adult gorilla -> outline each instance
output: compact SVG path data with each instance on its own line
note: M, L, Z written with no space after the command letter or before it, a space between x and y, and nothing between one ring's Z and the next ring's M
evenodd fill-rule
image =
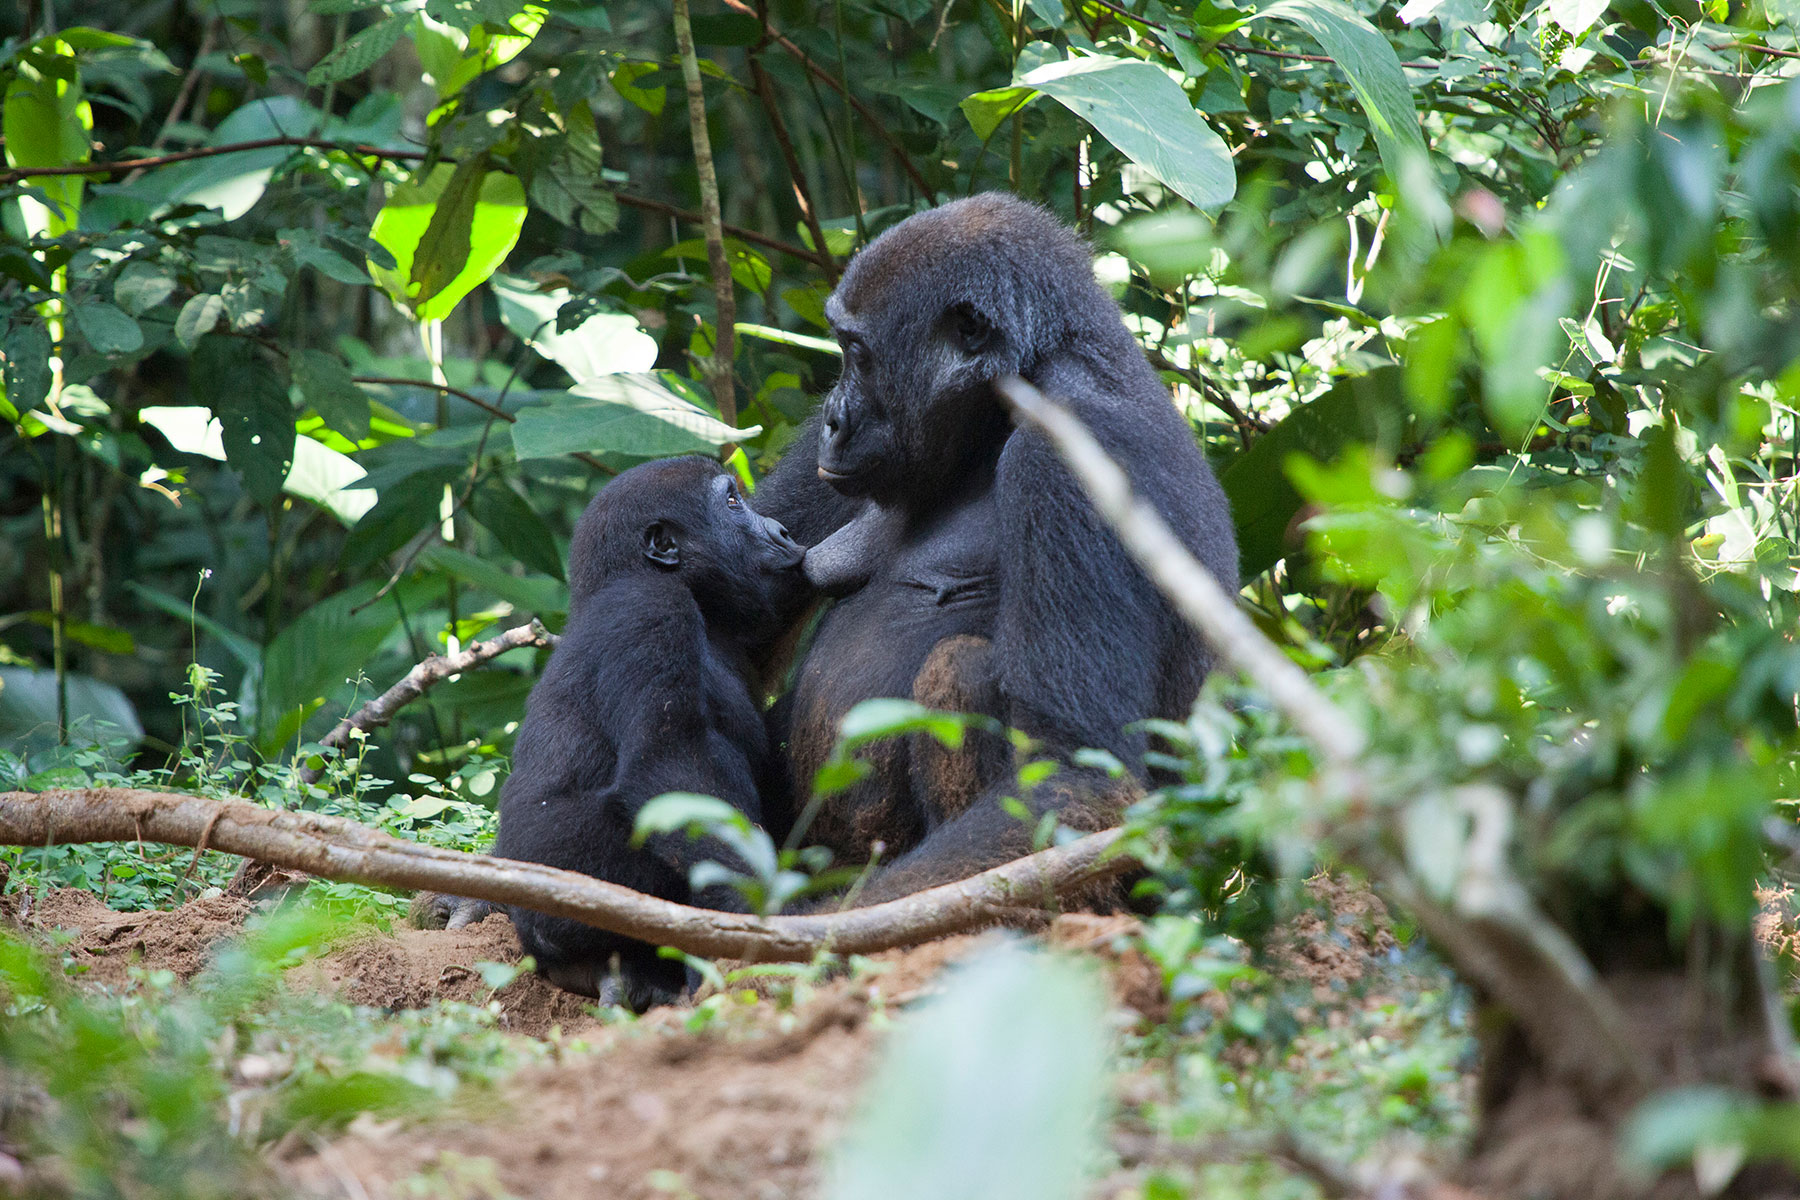
M859 700L888 695L985 712L1030 735L1065 764L1083 746L1111 751L1143 782L1145 737L1125 727L1145 717L1185 717L1210 662L1202 644L1133 564L1040 433L1014 429L992 383L1016 374L1069 405L1228 592L1237 590L1237 551L1226 501L1186 422L1093 274L1089 249L1045 210L1005 194L985 194L914 215L877 238L850 263L826 310L845 355L842 376L754 500L808 546L807 575L840 600L825 617L776 716L801 793L830 748L841 717ZM1004 742L949 756L915 740L889 747L869 778L823 805L808 838L861 862L880 839L891 861L863 892L869 902L965 876L1029 850L1033 829L1001 803L1009 794L1080 829L1111 825L1130 790L1073 764L1022 795Z

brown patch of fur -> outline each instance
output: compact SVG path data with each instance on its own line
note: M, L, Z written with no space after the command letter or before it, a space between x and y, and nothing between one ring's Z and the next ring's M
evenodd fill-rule
M952 749L928 734L914 737L913 766L916 782L928 808L927 821L941 823L965 811L984 788L977 744L980 735L970 730L960 748ZM929 708L953 712L980 711L982 690L976 681L987 673L990 641L974 635L959 635L937 642L915 678L912 699Z

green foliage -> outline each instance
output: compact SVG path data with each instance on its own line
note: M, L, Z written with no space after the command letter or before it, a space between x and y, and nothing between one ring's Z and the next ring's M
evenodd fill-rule
M864 1108L832 1163L825 1194L836 1200L859 1200L866 1197L923 1197L1051 1200L1081 1196L1096 1165L1108 1051L1096 983L1079 966L1014 949L985 956L958 973L944 996L895 1032Z

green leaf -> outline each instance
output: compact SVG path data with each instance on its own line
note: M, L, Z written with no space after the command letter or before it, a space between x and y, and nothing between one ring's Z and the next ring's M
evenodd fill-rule
M854 748L875 741L915 732L930 734L946 747L957 750L962 744L966 730L972 719L966 714L948 713L930 709L914 701L895 698L875 698L858 702L844 717L840 725L840 736L845 748Z
M1335 459L1350 442L1380 441L1398 427L1400 415L1398 368L1388 367L1367 375L1343 379L1326 393L1299 408L1258 437L1245 452L1233 460L1220 475L1238 532L1241 575L1247 580L1262 573L1288 552L1287 529L1301 506L1301 496L1289 480L1283 464L1297 452L1325 462Z
M248 340L210 333L196 347L190 366L190 380L196 398L211 408L223 425L223 444L229 464L242 475L247 492L264 505L277 498L294 460L296 432L286 386Z
M1090 124L1116 148L1199 208L1217 208L1228 202L1235 193L1235 177L1230 154L1222 140L1192 106L1184 92L1161 67L1149 62L1095 55L1046 64L1024 76L1019 82L1048 94Z
M368 397L354 382L349 369L337 356L311 349L296 351L289 360L293 378L307 404L312 407L330 428L354 442L366 439L370 436L370 403Z
M985 142L989 140L1004 121L1029 104L1040 93L1029 87L1009 86L972 94L961 101L959 106L978 138Z
M691 22L693 38L697 45L730 46L745 46L754 43L762 36L763 28L761 21L751 14L732 12L726 13L695 15Z
M647 458L703 451L758 435L761 425L735 429L670 391L653 374L625 374L602 375L571 390L570 399L521 410L512 431L515 453L520 459L548 458L577 451L604 452Z
M472 289L489 278L516 243L527 212L523 189L516 177L496 171L466 172L467 163L455 168L441 163L422 179L416 178L396 187L372 224L371 237L395 259L392 270L370 262L371 277L398 303L410 308L419 321L442 319ZM415 255L426 258L426 266L415 269ZM434 285L428 293L419 285L422 278ZM447 204L446 215L440 219L437 212Z
M350 285L366 285L371 282L367 273L347 258L322 244L312 231L300 229L283 229L277 235L279 242L291 249L297 262L304 266L310 266L331 279Z
M546 140L545 154L538 156L529 174L528 193L533 206L565 225L595 235L610 233L619 225L619 206L614 192L606 185L602 170L602 149L584 104L568 121L568 133Z
M123 354L138 350L143 345L143 333L136 320L114 305L105 302L91 301L76 306L72 311L74 322L94 351L104 354Z
M217 210L227 222L239 219L258 203L276 169L299 152L290 147L275 146L167 165L152 172L137 186L142 193L161 195L156 209L162 213L181 205L196 205ZM225 118L206 140L209 147L285 136L322 127L325 115L296 98L280 96L248 102Z
M183 305L175 324L175 333L178 341L185 347L192 350L202 338L213 330L225 313L224 299L216 294L203 294L192 297Z
M12 167L64 167L88 162L91 156L92 110L84 95L72 45L64 38L50 37L38 41L14 59L0 118L6 161ZM85 181L81 175L26 177L22 184L43 190L44 200L22 194L18 200L27 235L57 237L76 229Z
M1076 963L1006 946L974 960L951 978L942 997L904 1015L885 1047L860 1112L831 1157L822 1194L828 1200L887 1200L901 1196L966 1200L1071 1200L1092 1193L1096 1168L1102 1163L1101 1121L1108 1105L1106 1007L1095 975Z
M637 80L658 74L661 70L660 64L652 62L625 62L614 70L610 76L611 82L622 98L653 116L661 115L666 102L666 88L662 86L641 89L634 84Z
M491 479L478 486L470 498L469 508L474 519L491 532L504 548L528 568L542 572L562 581L565 577L563 565L552 530L524 498L502 481Z
M438 200L414 253L408 293L415 305L423 305L466 267L471 249L474 215L481 179L485 175L488 161L484 154L458 163Z
M461 468L450 466L423 471L394 484L381 487L376 505L360 519L346 540L339 565L346 571L357 571L395 551L425 530L434 527L439 519L441 497L445 483L461 475Z
M349 38L308 71L307 84L315 87L341 81L366 71L389 52L405 33L411 14L404 12L387 16Z
M745 833L750 831L750 821L743 813L722 799L697 793L671 792L656 796L643 805L635 817L632 838L633 846L642 846L649 835L686 830L708 832L720 827L733 828Z
M30 754L57 746L57 680L55 671L0 666L0 743L13 753ZM66 674L69 733L73 744L90 745L122 738L134 743L143 737L143 728L132 704L116 686L79 673Z
M561 582L541 576L516 576L498 565L440 543L430 546L419 558L424 565L445 572L470 585L509 603L516 609L542 616L565 613L569 606L568 590Z
M557 315L572 297L564 287L540 292L529 281L497 275L490 281L502 320L508 329L538 352L561 366L578 384L603 376L623 372L648 372L659 353L656 341L641 330L635 317L621 313L596 313L571 330L557 332Z
M1258 18L1280 20L1297 26L1313 37L1344 73L1364 107L1388 176L1396 182L1404 178L1403 163L1409 155L1423 156L1426 150L1411 89L1395 52L1383 34L1341 0L1279 0L1254 14Z
M290 621L267 647L263 656L261 733L276 729L286 716L317 704L346 680L362 671L400 621L403 614L442 590L440 580L402 580L387 596L375 599L383 580L369 580L318 602Z
M6 358L4 377L6 398L18 412L22 413L42 403L48 394L53 379L49 364L53 349L51 338L43 325L17 325L7 334L4 350Z
M158 264L134 262L126 266L114 284L114 300L127 312L134 316L138 316L160 304L173 293L177 282L172 271Z

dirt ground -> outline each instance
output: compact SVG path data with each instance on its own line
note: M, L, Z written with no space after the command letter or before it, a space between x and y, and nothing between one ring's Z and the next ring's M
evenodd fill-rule
M583 1001L527 974L495 993L502 1028L522 1036L556 1038L552 1060L513 1075L479 1113L463 1112L423 1125L361 1118L335 1140L312 1139L285 1149L276 1168L301 1195L368 1200L414 1196L500 1200L504 1197L789 1198L815 1194L822 1156L854 1109L882 1036L897 1013L940 988L945 970L1003 934L965 935L872 957L861 969L797 989L772 976L728 992L703 1032L689 1032L693 1007L663 1007L625 1025L601 1023ZM250 901L211 895L168 912L113 913L87 892L57 891L11 912L17 924L62 942L62 952L89 987L123 986L133 964L190 978L204 966L212 947L237 932L253 909ZM366 932L289 975L293 985L330 989L353 1003L388 1009L422 1007L438 999L484 1002L490 997L474 964L517 961L518 948L504 915L458 931ZM1392 945L1374 898L1352 889L1314 894L1330 903L1339 916L1303 915L1278 943L1277 968L1325 993L1355 980ZM1168 1011L1159 970L1127 943L1136 918L1065 913L1038 935L1040 941L1102 961L1121 1021L1161 1018Z

